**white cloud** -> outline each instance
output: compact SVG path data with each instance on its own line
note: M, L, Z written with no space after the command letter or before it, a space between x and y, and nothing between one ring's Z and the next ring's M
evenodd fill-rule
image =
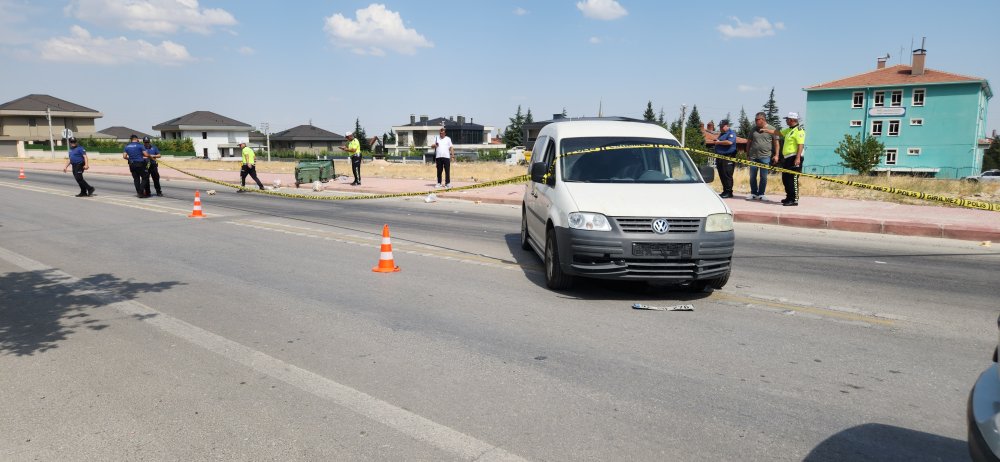
M253 48L246 46L242 46L244 47L241 47L237 50L240 54L249 56L255 54L256 52Z
M775 30L784 30L784 24L781 22L772 23L765 18L759 17L755 17L751 23L744 23L736 17L729 18L735 23L734 25L724 24L717 26L716 29L722 33L725 38L757 38L775 35Z
M123 27L127 29L160 34L175 32L180 29L205 34L209 33L214 26L231 26L237 23L233 15L224 9L216 8L200 8L197 0L71 0L64 10L65 14L80 20L97 24Z
M158 46L143 40L130 40L124 37L109 39L101 37L93 37L87 30L75 25L71 29L71 36L50 38L39 44L38 49L43 60L52 61L110 65L123 64L133 64L139 61L165 65L173 65L193 61L185 47L170 41L162 41Z
M521 7L517 7L513 12L515 15L520 16L526 15L528 12L527 10Z
M582 11L585 16L593 19L604 20L614 20L629 14L616 0L586 0L576 3L577 8Z
M761 90L761 88L746 84L739 84L737 87L738 91L743 92L753 92Z
M367 8L356 10L356 20L349 19L338 13L326 18L324 29L329 35L333 44L339 47L348 48L354 53L364 55L384 56L386 49L402 54L414 55L420 47L434 47L432 43L414 29L406 28L399 14L387 9L383 4L371 4Z
M591 44L600 44L602 41L599 37L593 36L589 38L588 42Z

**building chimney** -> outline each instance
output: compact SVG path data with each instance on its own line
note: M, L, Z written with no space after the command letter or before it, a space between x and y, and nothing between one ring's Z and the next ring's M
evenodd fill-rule
M420 122L427 122L429 119L428 115L421 115L420 118Z
M890 56L888 53L883 57L878 57L877 60L877 69L884 69L886 65L886 62L889 60Z
M414 124L416 122L416 118L414 114L410 114L410 124Z
M455 120L454 116L449 116L449 121L453 121Z
M925 74L925 66L926 50L924 47L925 41L925 37L922 40L921 49L913 50L911 76L917 76Z
M459 124L463 124L465 123L465 119L463 115L460 115L456 116L457 121Z

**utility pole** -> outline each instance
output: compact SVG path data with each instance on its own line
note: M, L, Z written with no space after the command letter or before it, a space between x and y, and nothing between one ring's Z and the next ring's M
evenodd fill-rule
M269 137L269 122L262 122L260 125L261 129L265 134L266 138L267 158L268 162L271 162L271 157Z
M686 146L686 104L682 104L681 109L681 146L684 147Z
M50 146L50 153L54 159L55 158L54 149L54 141L52 129L52 125L51 112L48 106L46 110L46 115L48 123L49 132Z

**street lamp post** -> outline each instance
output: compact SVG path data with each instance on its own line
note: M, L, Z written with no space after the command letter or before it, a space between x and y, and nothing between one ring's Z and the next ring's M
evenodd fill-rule
M265 133L266 139L267 159L269 163L271 160L271 152L269 137L269 122L263 122L260 124L261 130Z
M681 146L686 148L686 104L682 104L681 111L681 123L682 121L681 130Z
M52 125L51 112L49 106L46 109L46 115L48 123L50 143L50 153L54 159L55 156L54 153L54 141L52 129Z

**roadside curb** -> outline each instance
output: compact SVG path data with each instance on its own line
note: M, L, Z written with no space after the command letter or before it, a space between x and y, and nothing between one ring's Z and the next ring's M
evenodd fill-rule
M850 217L826 217L818 215L752 211L734 211L734 220L738 222L818 229L828 229L841 231L939 238L973 241L991 241L1000 242L1000 229L988 226L945 224L938 224L914 221L884 220Z

